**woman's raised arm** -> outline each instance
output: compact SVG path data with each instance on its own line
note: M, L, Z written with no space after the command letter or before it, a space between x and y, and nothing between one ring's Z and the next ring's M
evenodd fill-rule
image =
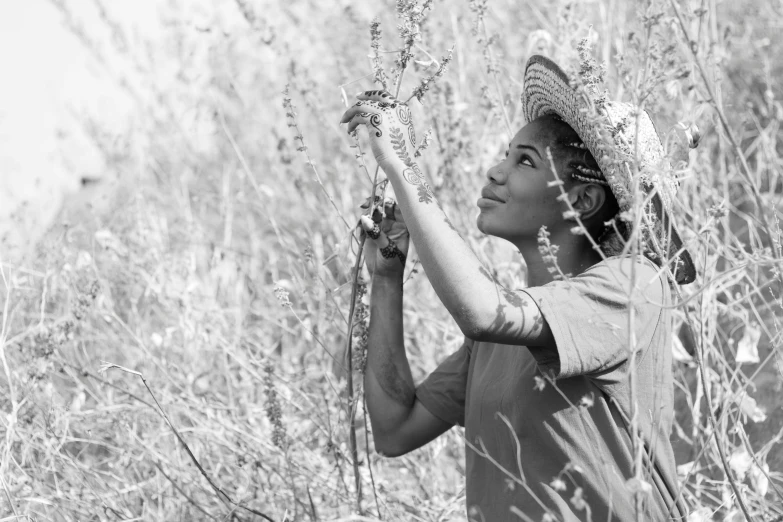
M466 337L476 340L520 345L554 347L554 341L547 324L533 299L523 292L513 292L503 287L493 279L445 215L419 167L413 160L415 148L413 127L409 108L383 91L369 91L359 96L360 101L346 112L342 119L342 123L349 123L348 131L353 132L361 123L367 126L374 155L391 182L421 262L434 289Z

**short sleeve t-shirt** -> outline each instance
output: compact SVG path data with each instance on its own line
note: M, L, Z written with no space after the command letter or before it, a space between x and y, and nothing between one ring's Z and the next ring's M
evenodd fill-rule
M523 290L535 300L553 332L556 350L478 342L467 339L460 349L448 357L417 389L417 397L434 416L465 427L466 451L466 492L469 517L476 521L528 520L539 521L615 521L636 520L632 481L634 456L632 429L632 384L635 398L638 440L642 442L643 480L651 487L644 503L643 520L685 519L687 513L678 499L674 457L669 437L673 416L673 386L671 366L671 294L668 284L649 260L616 256L602 261L576 277ZM635 367L633 381L629 380L631 364Z

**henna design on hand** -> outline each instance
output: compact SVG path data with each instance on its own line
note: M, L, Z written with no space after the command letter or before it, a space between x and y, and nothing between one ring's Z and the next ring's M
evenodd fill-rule
M383 118L381 114L372 114L369 119L370 124L376 129L376 137L381 137L383 132L379 129L382 124Z
M391 94L384 90L372 90L370 91L365 91L364 94L365 95L369 97L372 96L379 96L383 98L394 98Z
M406 261L406 257L391 238L388 238L389 244L385 247L380 249L380 253L384 258L391 259L397 257L399 258L403 266L405 265Z

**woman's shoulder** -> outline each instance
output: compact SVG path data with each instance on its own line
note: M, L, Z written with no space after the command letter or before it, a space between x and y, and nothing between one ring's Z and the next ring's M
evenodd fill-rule
M639 254L621 254L604 258L589 269L592 269L601 266L628 271L634 268L638 271L648 272L657 276L663 275L662 269L646 256Z
M628 254L608 257L589 268L584 274L605 280L608 284L615 285L624 290L634 289L642 291L649 299L659 302L666 298L668 285L665 272L651 260L645 256Z

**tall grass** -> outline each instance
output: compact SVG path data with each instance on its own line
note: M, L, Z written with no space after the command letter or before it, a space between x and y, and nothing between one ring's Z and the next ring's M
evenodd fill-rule
M457 429L403 458L386 460L373 453L358 380L351 400L345 352L357 249L353 226L372 187L373 162L337 124L346 95L375 86L369 26L377 15L384 35L377 52L389 69L400 47L393 4L248 1L161 3L161 36L152 39L113 18L110 4L95 0L97 24L84 26L68 1L55 1L66 21L138 109L139 117L122 137L105 133L99 116L83 117L118 179L92 205L67 207L31 258L2 264L3 307L0 394L4 434L0 447L0 516L45 520L130 519L147 520L253 518L249 508L274 520L464 520L464 441ZM610 96L643 103L657 115L659 130L683 121L697 121L704 137L684 170L677 215L700 271L697 282L686 287L676 314L678 326L690 315L697 329L677 337L675 447L685 500L695 520L743 520L738 494L752 519L777 520L783 517L781 373L781 151L776 140L781 119L779 55L783 48L775 23L783 14L774 4L718 2L641 2L638 9L618 0L549 3L500 0L432 4L400 90L410 94L454 44L450 68L412 108L420 133L431 127L433 142L419 159L449 217L500 282L522 288L526 269L518 253L476 231L474 202L485 172L505 150L508 134L522 126L519 97L524 60L541 48L562 63L576 63L576 44L586 36L607 64ZM416 379L420 379L461 342L461 335L428 283L413 251L405 285L406 344ZM298 127L293 133L281 93L288 84ZM140 373L144 378L115 369L100 373L102 361Z

